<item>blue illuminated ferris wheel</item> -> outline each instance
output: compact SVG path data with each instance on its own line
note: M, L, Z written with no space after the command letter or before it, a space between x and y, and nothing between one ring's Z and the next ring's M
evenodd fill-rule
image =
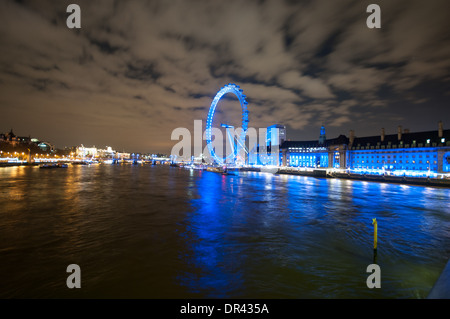
M241 148L245 150L245 140L248 127L248 109L247 107L248 103L242 89L238 85L230 83L221 88L214 98L211 104L206 122L206 141L208 149L215 163L222 165L227 162L235 162ZM237 138L236 144L233 137L228 136L228 138L233 139L231 144L233 148L229 155L225 154L225 157L219 156L216 153L212 144L212 125L215 112L219 100L227 93L231 93L235 94L239 101L242 111L242 123L241 127L242 129L241 133ZM220 126L227 128L227 134L230 133L228 129L233 127L229 125L223 124Z

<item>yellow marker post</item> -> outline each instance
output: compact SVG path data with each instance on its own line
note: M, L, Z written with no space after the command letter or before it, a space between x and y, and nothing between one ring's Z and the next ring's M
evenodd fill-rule
M378 249L377 248L377 223L376 219L377 218L373 219L374 231L374 250Z
M374 263L376 263L377 249L377 223L376 218L373 219L374 231Z

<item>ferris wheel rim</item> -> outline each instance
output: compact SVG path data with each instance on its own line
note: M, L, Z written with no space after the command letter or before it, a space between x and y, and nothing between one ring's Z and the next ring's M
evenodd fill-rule
M211 104L206 122L206 140L208 149L212 157L215 162L221 165L228 159L232 156L235 161L238 153L238 149L244 145L245 141L246 134L248 127L248 109L247 107L248 103L242 89L237 85L233 83L229 83L221 88L216 94ZM242 112L242 130L236 147L230 155L224 157L224 158L217 156L212 145L212 131L212 124L214 117L215 111L218 103L223 96L228 93L233 93L238 99L241 106Z

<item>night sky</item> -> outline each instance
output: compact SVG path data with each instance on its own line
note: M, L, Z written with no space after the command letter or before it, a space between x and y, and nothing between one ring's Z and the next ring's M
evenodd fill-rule
M389 0L265 1L176 1L112 0L98 1L15 1L1 0L0 5L0 132L7 133L12 127L17 135L36 137L53 143L58 147L79 145L103 147L107 145L121 151L169 153L175 142L170 139L172 130L178 127L192 128L194 119L205 120L212 98L222 86L231 82L241 86L249 103L249 126L257 128L279 123L287 126L287 138L293 140L309 140L318 138L321 124L325 125L328 139L355 130L356 136L378 135L383 126L388 134L396 133L398 124L413 131L437 130L439 120L443 120L445 129L450 127L450 7L448 0L412 1ZM81 6L81 29L68 29L66 25L66 8L71 2ZM371 2L381 6L381 29L368 29L366 8ZM224 100L220 110L239 116L239 104Z

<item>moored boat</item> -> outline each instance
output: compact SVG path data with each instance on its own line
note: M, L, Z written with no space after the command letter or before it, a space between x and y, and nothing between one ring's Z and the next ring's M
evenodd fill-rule
M223 168L219 167L207 167L207 169L206 170L211 172L222 173L224 172Z
M46 169L48 169L57 168L57 164L41 164L43 165L39 166L39 168Z
M38 167L44 169L63 168L68 168L68 164L62 163L54 163L52 164L42 164L42 165Z

